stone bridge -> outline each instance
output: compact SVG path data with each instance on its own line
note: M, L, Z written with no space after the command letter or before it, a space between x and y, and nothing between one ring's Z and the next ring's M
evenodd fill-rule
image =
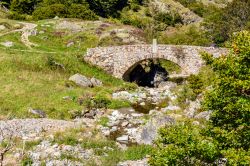
M177 64L181 67L182 72L180 73L183 75L198 74L199 70L204 64L204 63L200 55L201 52L207 52L211 54L215 57L217 57L223 54L227 54L228 50L224 48L206 47L194 46L178 45L180 46L174 45L126 45L122 46L102 47L93 48L87 49L87 53L84 57L84 60L103 69L110 74L118 78L122 78L125 73L132 70L134 66L144 60L149 59L165 59L173 62Z

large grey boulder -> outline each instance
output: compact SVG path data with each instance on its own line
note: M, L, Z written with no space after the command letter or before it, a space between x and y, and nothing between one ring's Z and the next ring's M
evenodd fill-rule
M140 135L138 139L137 137L137 142L140 144L152 144L155 139L157 138L158 134L158 129L168 124L169 125L175 123L175 120L169 116L167 115L161 114L160 114L153 116L146 124L146 125L141 128L138 134Z
M101 81L94 78L89 79L86 77L80 74L76 74L72 76L68 79L71 81L72 81L78 85L82 87L88 87L101 86L102 84L102 82Z

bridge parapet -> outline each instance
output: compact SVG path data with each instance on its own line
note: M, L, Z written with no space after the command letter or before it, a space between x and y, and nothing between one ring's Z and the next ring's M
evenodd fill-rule
M87 50L87 54L84 56L84 60L103 69L107 72L118 78L122 78L124 73L130 69L134 65L145 59L158 59L160 58L172 61L180 66L182 70L182 74L188 75L193 74L197 74L204 63L200 55L201 52L207 52L211 54L215 57L218 57L223 54L224 55L228 53L228 49L223 48L207 47L194 46L180 45L157 45L157 52L153 54L153 49L152 45L125 45L123 46L103 47L91 48Z

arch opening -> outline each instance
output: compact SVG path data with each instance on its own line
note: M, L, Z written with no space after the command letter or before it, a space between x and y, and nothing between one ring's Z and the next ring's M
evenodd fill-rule
M170 74L174 72L176 73L181 71L180 67L176 64L170 61L162 59L147 59L138 62L130 67L124 74L123 77L124 80L129 82L133 82L140 86L147 87L158 87L161 82L164 82L168 80L169 73Z

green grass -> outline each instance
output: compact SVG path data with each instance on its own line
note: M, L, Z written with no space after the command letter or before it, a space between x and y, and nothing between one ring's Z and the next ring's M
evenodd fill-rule
M0 99L0 115L6 116L9 115L20 118L31 117L31 116L27 111L29 107L44 110L50 118L55 118L66 119L70 117L69 111L75 109L82 109L82 107L77 101L69 101L63 100L63 96L69 96L76 99L87 93L91 93L96 94L101 89L108 89L110 93L112 90L123 86L123 81L116 79L102 71L81 61L78 57L70 54L64 55L59 54L53 55L15 51L9 50L2 50L1 48L0 57L0 92L1 90ZM76 86L72 87L67 87L66 84L70 76L76 73L80 73L89 77L93 76L104 82L104 86L100 88L81 88ZM53 70L47 63L48 56L53 56L54 59L65 66L66 70Z
M107 127L108 121L109 123L109 118L107 117L101 117L99 121L98 120L98 124L103 126L106 127Z
M175 63L164 59L160 59L159 62L162 67L170 74L176 73L180 73L181 71L181 67L176 64Z
M139 160L145 158L146 156L151 154L152 150L152 146L148 145L136 145L138 146L134 146L128 147L128 149L124 151L117 149L109 152L107 156L102 158L102 165L105 166L116 166L119 162L129 160Z

